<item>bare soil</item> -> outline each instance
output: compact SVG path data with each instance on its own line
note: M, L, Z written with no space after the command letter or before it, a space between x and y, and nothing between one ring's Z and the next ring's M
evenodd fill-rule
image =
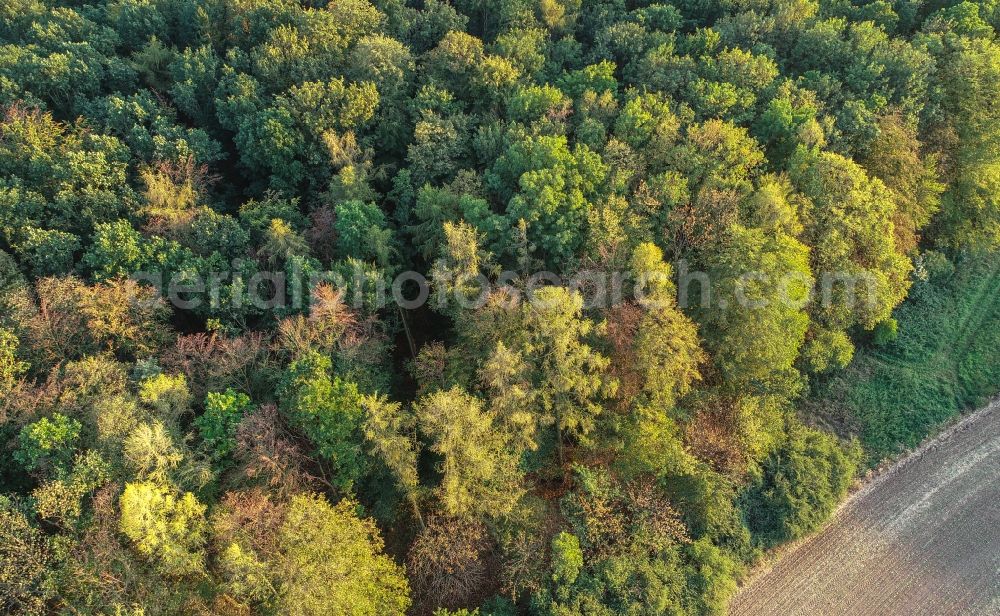
M852 495L823 530L782 550L772 561L761 566L735 597L730 610L731 616L798 615L1000 615L1000 400L972 414L881 473Z

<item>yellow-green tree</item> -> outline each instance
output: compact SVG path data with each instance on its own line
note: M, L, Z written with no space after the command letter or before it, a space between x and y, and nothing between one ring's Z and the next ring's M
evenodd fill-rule
M193 575L204 571L207 524L205 518L206 507L190 492L179 493L169 486L150 482L128 483L119 501L121 512L120 529L133 544L138 552L153 562L157 569L167 575L176 576Z
M372 520L358 518L356 501L344 500L332 507L321 495L300 494L292 498L278 536L281 554L275 567L279 598L278 612L292 616L403 616L410 604L409 587L402 567L382 553L383 542Z

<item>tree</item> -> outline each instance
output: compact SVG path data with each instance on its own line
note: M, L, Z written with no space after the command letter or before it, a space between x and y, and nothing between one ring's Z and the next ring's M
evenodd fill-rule
M529 240L537 247L541 256L553 266L566 266L576 257L585 237L585 225L592 202L600 196L608 172L600 156L585 146L579 144L571 151L564 136L538 136L516 142L498 159L486 177L488 185L505 204L509 228L515 227L520 219L527 223Z
M24 427L19 434L19 447L13 457L29 472L38 471L45 475L62 475L68 473L79 441L82 425L74 419L55 412L51 418L44 417L35 422Z
M693 566L688 576L688 584L695 593L698 612L712 614L721 614L726 612L730 598L737 589L737 579L741 576L742 569L739 562L704 537L690 544L687 550Z
M451 517L499 516L510 511L520 497L519 477L516 458L506 449L506 439L494 424L493 418L485 412L481 401L457 387L425 395L414 404L414 412L420 431L431 441L430 449L441 457L440 470L443 478L437 492L441 510Z
M427 54L425 66L431 81L441 85L463 98L474 100L479 96L479 104L483 106L492 101L501 99L506 89L515 82L519 75L518 71L510 61L505 58L485 53L483 42L474 36L461 31L451 31L444 36L435 48Z
M177 445L172 434L159 420L147 423L140 423L130 430L122 443L122 455L137 477L164 483L168 482L184 460L184 453Z
M542 287L512 307L504 306L504 298L497 296L483 308L470 314L463 314L458 326L470 353L476 353L476 347L483 348L489 364L497 365L499 356L515 358L508 375L492 370L491 386L495 391L520 380L526 394L520 403L534 417L533 426L524 436L531 448L537 447L538 430L554 425L560 462L564 461L564 442L567 435L584 443L596 424L596 418L601 412L600 397L614 393L616 384L606 376L609 359L588 345L588 338L594 330L594 323L582 315L583 299L580 294L562 287ZM521 420L515 419L514 424L523 424ZM517 412L516 406L506 412Z
M157 568L166 575L175 576L193 575L204 571L204 545L206 538L207 527L204 516L206 508L191 492L179 493L167 486L150 482L128 483L120 499L121 516L120 529L132 542L138 552L153 561Z
M790 427L786 443L766 461L762 477L753 485L745 496L749 527L756 538L766 545L796 539L815 529L826 520L846 493L855 476L860 458L860 448L855 444L845 448L833 436L793 423Z
M272 188L294 194L304 182L318 190L325 188L329 178L328 171L329 151L323 136L331 131L340 134L359 129L372 119L378 104L378 92L371 82L345 85L343 79L332 79L328 81L309 81L293 86L285 93L275 97L272 105L239 119L235 140L240 152L242 162L249 170L268 173Z
M43 370L68 359L75 359L105 350L126 357L144 357L154 354L170 337L170 329L165 325L166 307L157 297L155 291L132 280L119 281L113 284L99 283L89 287L75 277L40 279L35 286L38 300L37 307L27 294L19 294L12 298L16 305L12 315L16 320L15 332L30 351L26 355L34 367Z
M799 391L798 374L794 367L805 340L809 322L806 307L813 284L808 248L790 235L733 225L718 248L708 257L713 296L712 306L699 310L707 346L727 388L736 392L758 391L794 397Z
M419 606L426 610L438 607L456 607L472 604L488 580L490 537L484 524L479 520L436 516L429 519L428 525L422 529L410 548L407 560L407 568Z
M459 194L447 188L435 188L426 185L418 191L415 205L412 212L415 223L406 228L412 235L415 246L423 257L429 261L439 255L445 243L444 225L449 222L456 223L463 221L473 226L494 244L499 244L502 233L506 228L506 222L491 212L488 201L472 194Z
M310 252L309 246L304 238L298 233L283 218L273 218L264 234L264 241L261 251L267 258L268 263L273 266L283 264L293 260L297 257L307 257Z
M750 195L765 158L763 151L746 129L721 120L709 120L703 123L688 126L684 140L669 152L669 170L677 172L686 178L684 190L690 193L689 202L680 203L670 212L666 230L676 252L685 257L698 250L711 251L723 237L728 226L739 221L739 204Z
M54 231L78 236L88 233L96 224L118 219L124 211L126 202L134 197L134 192L127 181L126 172L130 151L121 141L109 135L88 132L56 122L50 114L15 106L6 107L0 127L5 139L0 147L0 175L20 193L20 201L11 212L6 204L0 212L0 222L9 243L17 244L21 237L19 230L28 228L47 229L35 239L55 243L60 249L59 258L65 258L68 253L67 241L72 242L68 236L50 233ZM51 256L35 252L39 259ZM21 185L27 190L17 190Z
M680 120L671 108L669 101L665 96L656 94L644 94L630 99L624 106L615 123L615 136L635 150L643 153L642 159L653 169L657 170L667 159L669 151L680 137Z
M337 246L336 255L342 258L352 257L372 261L383 267L388 267L393 259L395 251L393 244L392 232L388 227L384 213L375 204L356 201L347 201L336 205L335 211L336 219L334 225L337 235Z
M909 254L916 250L922 232L940 208L940 197L946 186L938 181L938 156L922 156L922 145L917 138L916 127L908 125L900 113L883 116L879 124L879 134L872 143L864 160L865 167L873 176L882 180L891 192L896 203L896 210L893 219L897 250L902 253Z
M9 292L21 288L26 284L23 276L19 270L17 264L12 256L6 252L0 250L0 299Z
M403 412L401 403L389 401L387 397L378 394L364 397L361 402L365 410L364 435L370 445L373 457L381 459L398 481L402 490L410 501L414 515L423 527L423 521L418 501L419 481L417 468L418 448L415 437L415 417L410 413Z
M11 330L0 327L0 397L12 390L18 379L29 369L29 363L19 360L17 355L19 344L18 338Z
M69 273L72 269L74 261L74 253L79 250L81 245L79 238L72 234L61 231L27 227L23 232L23 239L15 245L15 251L28 266L35 277L42 277Z
M191 398L186 379L183 374L170 375L161 373L144 380L141 384L139 390L139 396L140 400L151 407L159 418L168 425L178 425L181 417L190 412L190 404Z
M279 391L282 409L294 425L302 431L315 446L318 454L333 465L334 475L332 480L337 487L348 488L362 476L367 460L361 448L362 439L360 431L363 420L361 397L356 385L331 374L332 364L330 359L314 351L310 351L290 365L283 378Z
M552 539L552 579L558 585L570 585L575 582L584 564L583 556L578 539L573 534L562 531Z
M95 451L89 449L86 453L76 455L70 473L45 483L34 490L32 496L35 501L35 509L40 517L65 529L74 529L79 523L83 510L85 497L111 480L112 467Z
M443 237L438 256L431 272L437 310L445 314L453 314L457 311L476 306L485 290L482 281L484 277L483 272L492 261L492 255L480 248L482 237L476 228L463 221L456 223L448 221L442 225Z
M833 365L842 366L852 355L836 353L837 347L827 345L829 333L843 341L846 329L857 325L869 330L890 317L892 311L905 297L910 284L908 277L912 264L896 247L893 219L897 210L892 196L880 180L871 178L854 162L840 155L800 147L793 159L790 176L793 182L812 203L801 220L804 227L803 239L810 247L810 266L819 286L817 301L811 303L811 324L806 350L815 371Z
M46 594L43 587L52 555L49 541L41 531L30 524L25 515L14 508L6 496L0 502L0 606L26 614L44 614Z
M142 271L150 260L150 246L126 219L112 222L97 224L91 243L81 260L82 264L96 280L106 281L129 277Z
M247 395L229 388L224 392L209 392L205 401L205 412L193 421L201 437L205 448L212 459L219 461L226 460L236 447L236 432L238 424L251 407L250 399Z
M701 379L699 368L705 357L700 345L697 327L677 306L672 269L663 259L662 250L650 243L642 243L633 251L630 267L637 302L616 305L608 311L604 334L611 344L612 352L609 370L618 380L618 397L626 407L635 402L664 411L671 410L679 397L689 392L695 382Z
M997 166L1000 162L1000 131L997 127L997 113L992 102L996 99L1000 63L997 44L985 38L962 38L960 42L942 45L936 82L943 92L941 123L932 134L931 147L943 154L945 176L950 185L942 197L941 214L935 224L934 236L943 244L951 246L970 245L989 248L1000 244L1000 186L997 182Z
M382 151L402 155L411 134L412 124L408 117L407 106L412 88L415 63L412 50L399 41L381 34L360 38L350 54L346 71L357 81L370 81L378 86L380 102L373 124L374 140Z
M221 60L210 45L205 45L196 48L190 47L185 48L174 58L169 67L172 83L170 89L171 98L178 109L189 117L195 119L200 126L212 127L217 123L214 96L218 85Z
M279 585L279 611L293 616L327 614L337 616L403 616L410 604L408 584L402 568L381 552L383 544L373 521L356 517L357 504L345 499L333 507L319 495L300 494L293 497L279 532L281 554L276 567L276 580Z

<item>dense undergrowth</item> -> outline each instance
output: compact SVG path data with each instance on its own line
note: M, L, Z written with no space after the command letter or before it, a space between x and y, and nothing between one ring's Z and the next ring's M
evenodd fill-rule
M871 465L916 445L935 429L964 410L979 406L997 393L1000 373L1000 259L994 254L968 254L960 256L953 265L939 254L931 253L921 261L919 278L910 290L909 299L894 313L898 323L898 336L891 340L874 340L872 345L860 351L849 368L819 386L806 407L820 418L832 422L841 433L858 435Z

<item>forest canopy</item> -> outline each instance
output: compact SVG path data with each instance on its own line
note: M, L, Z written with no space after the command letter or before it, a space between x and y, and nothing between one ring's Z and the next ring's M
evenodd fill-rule
M990 0L763 0L707 2L679 0L6 0L0 11L0 610L26 614L579 615L722 614L739 579L767 548L816 530L845 496L865 457L851 433L821 430L803 400L849 365L857 349L891 343L901 328L893 316L914 284L1000 242L1000 5ZM594 285L617 280L614 301L594 301Z

